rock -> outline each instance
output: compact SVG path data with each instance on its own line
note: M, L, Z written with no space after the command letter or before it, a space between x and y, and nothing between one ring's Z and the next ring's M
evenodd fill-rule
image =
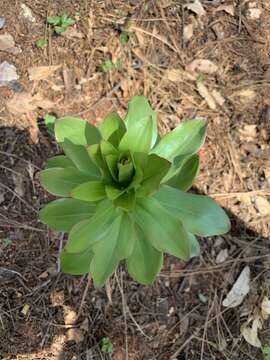
M6 61L5 61L0 64L0 87L8 85L11 82L17 81L19 77L17 74L16 68L14 65L10 64Z
M1 17L0 18L0 29L2 29L4 27L5 23L5 18Z
M32 11L26 4L22 3L20 4L21 10L21 16L25 18L25 20L26 20L31 23L35 23L36 21L35 17L33 16Z
M14 55L21 53L21 49L20 48L15 46L15 44L14 39L12 35L8 33L6 33L0 35L0 51L2 51L10 53Z

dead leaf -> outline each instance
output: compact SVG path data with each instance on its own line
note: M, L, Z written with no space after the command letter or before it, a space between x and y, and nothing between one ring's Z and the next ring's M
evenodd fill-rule
M62 66L61 65L57 65L55 66L37 66L28 68L29 79L32 81L37 81L46 79L51 75L58 69Z
M241 326L240 330L242 335L247 342L251 345L255 347L259 348L261 347L261 343L258 337L258 329L261 329L262 327L262 323L261 319L259 315L257 315L254 319L252 316L252 318ZM250 323L252 322L252 324L250 327Z
M222 306L232 308L240 305L248 293L250 289L249 282L250 284L250 270L249 266L245 266L241 273L234 284L232 288L223 301Z
M23 307L23 310L22 308L21 312L25 317L27 315L30 309L30 305L29 304L25 304Z
M44 99L41 94L37 94L33 96L30 93L24 92L16 94L11 98L11 99L7 101L6 105L9 112L15 115L21 115L25 113L29 113L34 111L38 108L41 108L47 110L53 107L54 103L48 99Z
M183 70L179 69L169 69L165 72L164 76L169 80L173 82L182 82L188 80L196 81L196 77L193 75Z
M221 250L218 254L216 258L216 263L219 264L220 264L226 261L229 255L228 253L228 249L224 249L222 250Z
M255 199L255 205L261 216L266 216L270 215L270 205L269 201L265 198L261 196L256 196Z
M86 332L90 331L89 330L89 322L88 318L85 318L83 322L81 323L80 328L80 329L85 331Z
M22 50L20 48L15 46L15 42L13 36L10 34L8 33L4 33L6 34L0 34L0 51L2 51L10 53L14 55L20 54Z
M72 328L67 331L68 342L69 341L75 341L77 344L83 341L84 339L84 335L82 330L77 328Z
M189 3L185 5L186 8L191 11L198 15L200 17L206 14L206 13L200 1L201 0L195 0L191 3Z
M211 61L207 59L197 59L193 61L193 62L186 66L186 70L191 72L193 73L197 71L197 72L207 74L213 74L218 71L218 66L216 65Z
M239 92L240 93L233 94L233 96L235 95L239 97L240 102L245 105L249 105L251 101L255 99L256 95L255 91L251 89L245 89Z
M217 7L215 11L215 12L224 11L230 15L233 16L235 15L235 10L234 5L221 5Z
M63 306L64 314L64 319L65 325L70 325L71 328L73 325L73 324L77 318L77 314L76 313L70 306L66 305Z
M202 98L204 98L210 109L215 110L216 110L216 103L214 99L209 91L205 85L201 82L197 82L197 89Z
M216 102L219 106L223 106L225 102L225 99L224 98L219 91L215 90L214 89L211 93L212 96Z
M74 87L74 74L72 70L66 67L63 70L63 77L64 81L65 89L67 93L70 93Z
M262 318L265 320L267 320L270 314L270 299L267 299L269 298L265 296L263 299L262 303L261 304L261 310Z
M25 192L24 180L22 176L18 176L14 174L13 176L13 180L15 185L14 192L20 196L21 197L23 197Z
M62 306L64 303L65 298L64 293L63 291L53 291L52 293L51 291L50 297L51 303L53 307L60 306Z
M69 39L77 38L78 39L82 39L84 38L84 34L81 32L80 32L73 27L69 27L67 30L60 34L63 36Z
M257 125L255 124L249 125L251 124L245 124L240 130L239 128L240 140L244 142L249 142L254 141L255 138L256 140L257 134Z
M185 26L184 27L183 32L183 36L186 41L190 40L192 38L194 31L194 25L191 23Z

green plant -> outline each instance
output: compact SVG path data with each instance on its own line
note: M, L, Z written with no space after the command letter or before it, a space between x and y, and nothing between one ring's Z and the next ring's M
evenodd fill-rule
M48 16L47 19L47 23L53 26L54 30L57 34L60 34L66 31L68 28L69 27L75 24L76 22L74 19L65 14L64 14L60 16Z
M38 39L35 43L35 44L37 48L41 48L41 49L45 47L47 44L46 40L42 38L40 39Z
M120 38L119 36L121 44L124 45L128 43L129 39L130 36L128 31L124 30L122 30L120 34Z
M270 346L264 346L262 350L265 358L265 360L270 360Z
M107 60L102 64L101 68L102 67L103 72L109 72L113 70L114 69L114 65L111 60Z
M101 340L101 348L102 352L107 353L112 353L113 351L113 345L109 337L103 337Z
M54 127L56 119L56 117L55 116L50 114L46 114L44 118L44 122L46 126L49 131L49 132L53 133L54 131Z
M199 245L195 235L208 236L226 233L230 227L229 219L223 210L210 197L186 193L192 185L198 173L200 157L196 154L204 142L207 124L205 120L199 118L182 123L165 136L160 138L157 127L156 114L142 95L131 99L124 121L115 113L110 113L98 128L79 118L66 117L55 121L55 137L65 153L48 160L46 168L40 175L41 185L52 194L63 198L48 204L40 213L41 221L55 230L69 232L68 241L61 255L61 268L63 272L80 275L90 272L96 286L102 286L108 278L116 269L121 260L126 260L128 272L134 279L143 284L152 283L162 267L164 252L186 260L193 256L199 255Z

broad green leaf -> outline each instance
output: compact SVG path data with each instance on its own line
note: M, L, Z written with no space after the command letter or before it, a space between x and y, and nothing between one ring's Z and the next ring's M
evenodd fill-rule
M100 148L100 144L94 144L87 147L87 151L90 157L97 167L102 168L104 167L104 161L101 152Z
M65 140L61 145L64 150L65 154L69 157L79 170L88 174L91 175L92 179L96 179L100 178L100 172L98 168L92 160L89 155L86 146L74 144L70 141L69 140Z
M117 166L118 160L118 156L114 155L107 155L105 158L105 160L111 175L114 181L117 182L118 180L118 171Z
M198 151L203 144L205 139L206 130L207 124L205 120L201 119L195 119L190 121L184 122L179 125L172 131L163 137L159 142L154 148L152 152L172 162L176 157L180 156L184 157L187 156L192 155Z
M152 127L151 143L150 147L152 148L154 145L156 141L158 133L157 126L157 115L152 109L147 99L143 96L136 96L132 98L132 99L129 103L128 107L128 111L126 116L125 119L125 123L128 130L129 130L142 121L144 122L144 119L150 117L152 121L151 120L152 124L151 129Z
M102 240L97 243L93 245L92 249L94 253L93 259L91 263L90 270L96 286L102 286L109 277L115 270L119 262L123 259L127 258L131 254L135 240L133 223L129 216L126 212L122 212L115 220L112 225L110 231Z
M153 119L150 117L145 117L136 123L131 127L127 131L124 135L119 145L119 150L124 151L139 152L148 153L151 147L152 136L154 123Z
M90 181L80 185L72 190L71 195L74 198L79 200L90 201L98 201L103 199L106 197L105 188L104 184L102 182L98 181Z
M118 157L119 153L118 150L109 142L104 140L103 139L100 143L100 146L101 152L104 157L108 155L117 155Z
M43 187L50 193L54 195L66 197L70 196L72 190L79 185L92 179L87 174L83 173L78 170L74 168L50 168L40 172L40 181Z
M188 259L190 255L190 247L188 234L179 219L178 219L170 213L154 198L146 198L144 199L138 198L136 204L134 211L135 220L145 235L146 238L158 251L165 252L183 259Z
M104 200L97 205L96 210L93 216L89 220L85 220L75 225L72 229L69 235L68 241L66 245L66 250L71 253L76 253L81 252L88 248L98 241L102 239L108 234L110 233L111 226L112 224L119 214L119 213L113 206L112 201Z
M200 256L200 247L199 243L197 239L192 233L188 233L189 237L190 245L190 255L191 259L193 257Z
M199 157L197 154L193 155L189 158L185 160L178 170L176 174L170 179L166 182L166 184L172 187L174 187L183 191L188 191L186 190L190 189L194 182L199 171Z
M168 160L162 158L154 154L150 154L147 159L143 172L144 175L141 183L141 187L138 189L137 194L139 196L146 196L156 192L159 188L162 178L165 176L169 169L171 164Z
M74 163L66 156L62 155L59 155L52 158L48 159L46 164L45 169L54 168L56 167L61 168L74 167Z
M165 185L164 184L154 196L165 208L180 219L188 231L194 234L204 236L210 236L223 234L229 231L230 227L230 221L224 210L213 200L207 196L187 193Z
M135 193L133 189L126 191L121 195L114 200L114 203L115 207L119 207L126 210L130 210L134 208L135 204Z
M125 123L124 122L117 113L111 113L106 116L104 120L101 124L99 128L101 134L103 138L103 139L107 140L111 139L110 140L114 146L118 146L119 143L121 139L126 131ZM112 141L113 138L113 143Z
M61 253L60 260L61 271L65 273L68 273L74 275L82 275L86 274L90 272L90 264L92 260L93 256L92 250L91 248L79 253L70 253L63 249Z
M81 145L85 146L99 143L101 139L101 136L97 128L86 121L79 118L69 117L65 117L56 120L55 125L55 135L57 140L60 145L66 140L68 140L76 145Z
M155 249L149 242L140 228L136 225L135 230L136 237L133 250L131 256L127 260L127 264L128 272L134 280L146 285L151 284L155 279L162 267L163 261L163 253Z
M59 199L51 202L44 207L39 213L40 219L44 224L48 225L51 229L59 231L69 232L74 225L86 219L90 219L95 212L96 204L88 202L67 198L69 199Z

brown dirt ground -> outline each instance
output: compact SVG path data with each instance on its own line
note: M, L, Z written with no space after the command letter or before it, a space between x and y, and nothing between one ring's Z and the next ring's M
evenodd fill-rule
M207 13L201 19L183 6L187 1L166 0L158 1L50 1L30 0L23 2L30 7L36 19L36 23L30 23L21 16L21 0L1 0L1 14L7 21L0 33L10 32L23 51L15 56L0 51L0 60L12 62L17 68L20 80L10 88L0 86L0 241L0 358L5 360L42 359L50 360L57 359L142 359L221 360L264 359L260 348L251 347L240 334L241 325L257 311L264 296L270 296L269 212L255 206L259 197L270 198L270 173L269 150L270 128L270 32L269 28L270 6L268 0L254 0L256 7L262 10L259 19L250 19L247 12L250 1L226 1L235 11L233 16L218 9L225 1L201 1ZM37 211L51 199L40 187L36 174L47 158L60 151L42 121L47 109L20 115L9 114L6 105L8 100L24 91L53 101L52 111L58 115L79 115L90 122L98 122L112 108L123 114L129 99L136 94L145 94L159 114L160 131L166 132L183 120L199 115L209 120L208 138L201 154L201 171L194 190L211 195L226 208L232 220L232 231L224 236L201 240L202 256L185 264L168 256L161 274L152 287L140 286L128 277L124 268L119 269L106 289L95 289L91 284L74 331L65 324L78 313L87 280L57 273L55 269L59 245L59 234L50 231L38 221ZM249 265L251 272L251 290L241 305L232 309L223 308L222 301L245 265ZM46 24L46 16L66 12L74 16L78 12L77 30L83 34L83 39L54 36ZM208 59L218 65L218 71L192 80L184 68L195 59ZM50 78L40 81L29 81L27 68L38 65L62 65ZM226 101L212 110L197 90L198 80L210 90L217 90ZM270 323L266 320L258 334L263 345L270 344ZM102 354L100 342L107 335L113 343L113 355ZM116 63L120 58L121 66L108 73L101 71L101 65L109 59ZM130 32L129 42L125 45L119 43L119 32L127 26ZM190 40L183 39L183 28L189 24L194 24L194 33ZM49 45L43 50L35 48L34 42L45 35ZM223 263L217 265L216 258L221 249L228 249L228 256Z

